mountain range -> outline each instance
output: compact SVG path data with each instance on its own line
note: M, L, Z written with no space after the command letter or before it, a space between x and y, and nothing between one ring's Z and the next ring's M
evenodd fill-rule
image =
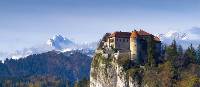
M89 43L85 43L79 44L81 43L75 43L74 41L67 38L61 35L56 35L46 41L46 43L36 46L28 48L23 49L21 50L17 50L13 52L9 53L1 53L0 51L0 56L3 57L1 60L5 60L7 58L17 59L26 57L33 54L39 54L54 50L56 51L65 52L74 50L78 50L84 53L90 53L86 55L92 56L94 54L90 54L93 53L97 45L97 41L95 42ZM185 50L191 44L193 44L194 47L197 47L200 43L199 44L200 40L198 39L193 39L193 37L190 37L195 35L190 35L192 34L188 32L188 33L177 31L170 31L164 34L159 34L155 35L158 36L164 45L165 44L171 44L171 42L175 39L179 45L182 45Z
M33 47L27 48L21 50L17 50L13 52L9 53L0 53L0 56L3 57L1 60L5 60L7 58L17 59L26 57L33 54L39 54L54 50L54 51L65 52L70 51L77 50L84 53L88 54L88 56L92 56L91 52L92 53L93 53L96 47L97 43L98 42L84 43L80 44L76 43L73 41L61 35L56 35L46 41L46 43L38 45Z
M170 31L164 34L157 34L157 35L160 39L162 42L162 43L167 45L171 44L173 40L177 40L176 41L178 45L183 45L181 46L185 49L192 44L195 48L196 47L200 44L200 39L194 39L194 34L191 34L189 31L188 33L175 31Z

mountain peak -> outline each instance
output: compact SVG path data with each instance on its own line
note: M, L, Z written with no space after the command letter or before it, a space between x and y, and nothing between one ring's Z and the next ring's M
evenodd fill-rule
M63 36L59 34L54 36L53 35L53 40L64 40L67 39Z
M165 41L163 40L165 39L169 39L182 40L186 40L188 37L186 33L175 31L170 31L164 34L158 34L158 37L162 39L161 40Z
M52 37L54 38L49 38L51 39L47 40L46 44L51 47L52 47L57 50L63 50L61 49L71 47L75 45L76 44L69 39L59 34L54 36Z

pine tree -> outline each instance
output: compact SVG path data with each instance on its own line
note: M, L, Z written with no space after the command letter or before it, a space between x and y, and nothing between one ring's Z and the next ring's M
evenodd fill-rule
M200 64L200 44L197 48L196 53L196 63L199 64Z
M177 49L177 45L175 40L173 40L172 44L170 46L166 47L166 53L168 60L172 62L173 63L177 57L178 55Z
M176 52L177 54L177 44L175 39L174 39L171 45L175 53Z
M181 56L183 53L183 49L181 45L179 45L177 51L179 56Z
M195 58L196 60L195 56L196 58L196 52L193 46L192 45L191 43L190 48L189 46L185 53L185 56L189 58L190 60L190 62L195 63Z
M178 55L177 45L175 40L174 39L171 45L166 47L166 53L168 60L166 60L170 63L171 67L170 65L172 72L171 70L172 74L172 84L173 84L177 83L174 81L177 80L178 76L179 78L178 72L179 74L177 67L176 66L176 62Z

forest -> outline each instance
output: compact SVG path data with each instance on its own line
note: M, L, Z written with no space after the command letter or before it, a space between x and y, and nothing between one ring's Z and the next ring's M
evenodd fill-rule
M162 51L161 56L159 59L155 59L153 58L154 56L151 51L152 51L151 48L148 52L148 60L146 64L145 63L144 68L138 67L140 66L135 66L133 69L129 70L129 73L133 75L135 75L140 82L140 84L146 84L150 87L200 87L200 45L196 48L194 48L192 44L186 49L182 49L184 48L182 46L177 44L175 40L173 40L173 42L169 45L162 45Z
M90 65L91 61L91 57L88 56L78 51L74 51L62 53L54 51L48 51L50 52L39 54L37 54L31 55L25 58L17 59L7 59L3 62L5 63L0 62L0 87L45 87L49 86L54 87L71 87L80 85L83 87L82 85L88 81L89 77Z

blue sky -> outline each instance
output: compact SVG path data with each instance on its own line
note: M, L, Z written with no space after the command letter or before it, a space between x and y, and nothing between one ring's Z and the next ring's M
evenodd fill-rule
M97 0L34 0L0 0L0 39L1 43L0 46L0 50L5 52L25 48L30 47L38 44L45 43L46 40L57 34L61 34L65 36L73 39L78 42L90 42L99 40L102 35L106 32L119 31L131 31L137 28L141 28L149 32L154 33L164 33L170 30L179 30L181 31L192 30L194 26L197 30L200 25L200 0Z

